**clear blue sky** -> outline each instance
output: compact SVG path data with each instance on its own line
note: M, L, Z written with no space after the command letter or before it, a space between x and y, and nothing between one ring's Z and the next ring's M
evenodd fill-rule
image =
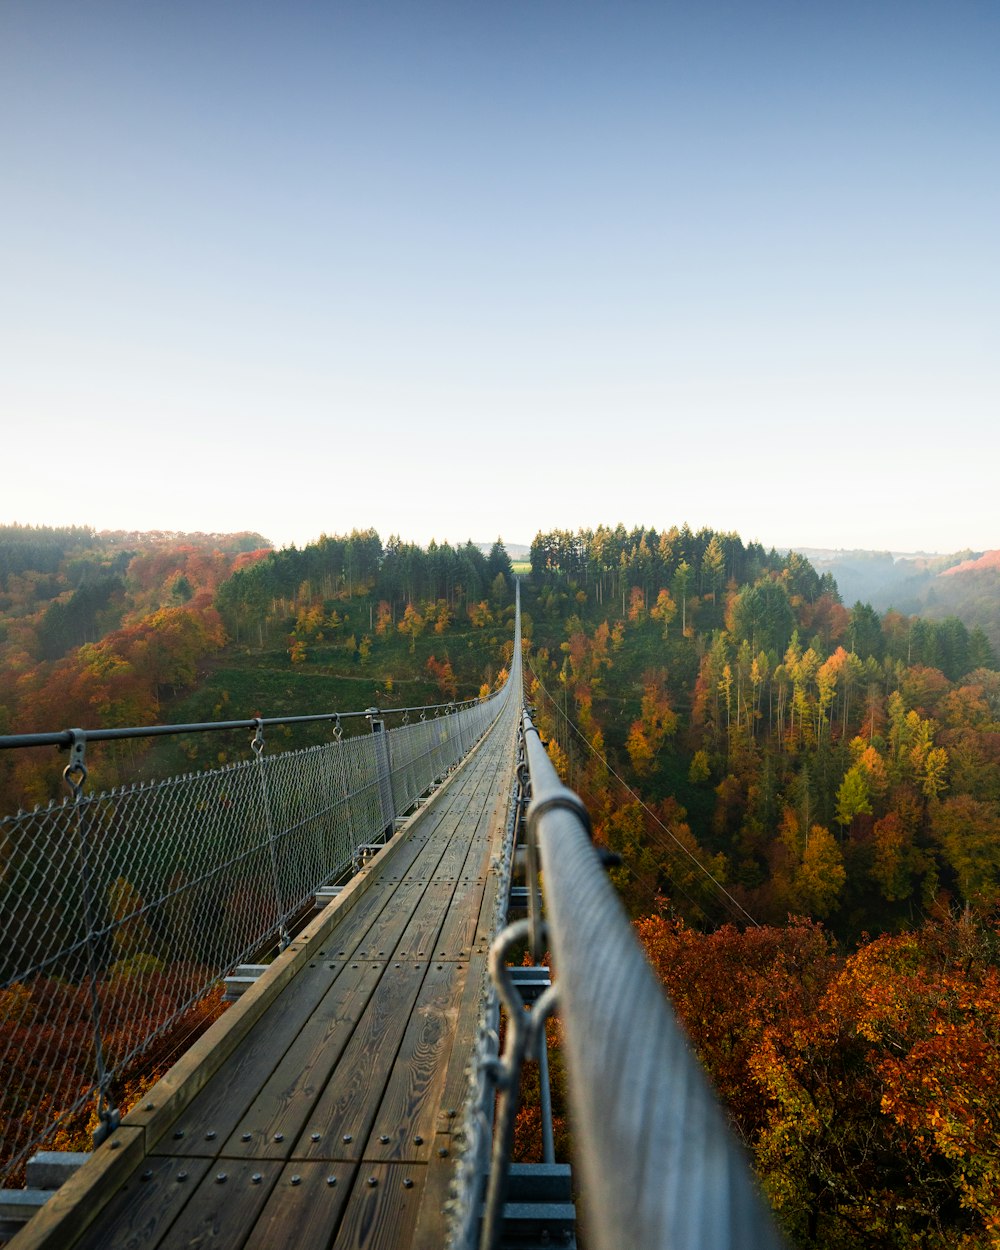
M772 544L943 550L1000 546L1000 7L997 3L566 3L541 0L447 3L64 2L5 0L0 5L0 522L92 523L100 528L257 529L281 544L366 525L410 539L529 541L537 529L617 523L712 525Z

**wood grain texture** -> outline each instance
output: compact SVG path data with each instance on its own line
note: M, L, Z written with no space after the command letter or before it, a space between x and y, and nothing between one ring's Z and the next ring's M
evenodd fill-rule
M214 1250L241 1250L280 1174L281 1166L273 1162L243 1161L220 1159L210 1164L204 1177L196 1187L163 1239L156 1243L166 1250L200 1250L206 1246ZM112 1241L96 1244L93 1250L117 1247L123 1243ZM183 1160L189 1169L201 1160Z
M363 1017L386 967L383 963L360 962L347 965L313 1015L300 1029L296 1038L267 1079L258 1089L250 1105L237 1121L224 1144L223 1153L236 1158L286 1159Z
M463 878L456 884L451 904L435 944L434 957L438 959L465 960L469 958L474 946L483 894L486 887L486 878L473 879Z
M421 1203L427 1170L424 1165L364 1163L359 1169L336 1240L336 1250L400 1250L409 1247Z
M447 1059L447 1065L435 1128L437 1132L450 1136L459 1126L461 1113L465 1102L468 1085L467 1069L475 1044L481 1009L481 989L486 966L486 956L478 955L471 959L467 967L455 1027L454 1043ZM450 1142L441 1143L450 1149Z
M408 878L394 885L391 896L380 914L379 923L368 933L364 942L359 943L352 958L361 959L386 959L392 955L398 943L421 899L426 888L426 880L412 880ZM335 955L339 959L342 947L336 943Z
M341 1214L348 1201L358 1164L296 1161L285 1166L254 1226L244 1250L326 1250L334 1245Z
M275 1010L250 1033L224 1062L211 1082L199 1092L155 1149L166 1154L214 1156L245 1115L258 1093L312 1017L345 965L319 960L316 968L304 968L280 998L280 1010Z
M212 1167L210 1161L166 1157L148 1160L146 1166L132 1174L105 1209L101 1219L78 1244L81 1250L104 1250L108 1247L127 1247L131 1250L152 1250L163 1242L175 1220Z
M427 885L418 905L414 910L393 953L393 959L428 959L431 955L455 889L455 881L433 881Z
M393 1066L412 1010L427 971L426 963L399 962L388 965L327 1085L313 1108L293 1150L293 1157L351 1160L360 1158Z
M453 1046L467 967L454 963L431 964L415 1004L364 1150L363 1159L383 1161L426 1161L431 1154L450 1054Z
M455 1166L453 1157L442 1158L434 1154L428 1162L427 1171L416 1222L406 1250L439 1250L447 1244L448 1224L445 1207L450 1194L450 1188Z

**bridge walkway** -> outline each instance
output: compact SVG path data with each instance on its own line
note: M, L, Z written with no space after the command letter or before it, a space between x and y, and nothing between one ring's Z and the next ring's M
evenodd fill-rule
M514 775L518 700L511 698L493 729L427 803L128 1116L112 1138L11 1243L11 1250L201 1247L252 1250L376 1247L437 1250L445 1241L444 1211L453 1165L452 1145L467 1087L466 1070L479 1022L488 949L492 937Z

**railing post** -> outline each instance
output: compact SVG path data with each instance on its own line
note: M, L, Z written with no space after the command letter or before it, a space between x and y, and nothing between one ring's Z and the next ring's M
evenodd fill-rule
M384 719L376 706L366 710L366 715L369 720L374 741L377 778L379 792L384 838L390 837L394 829L395 809L392 787L391 764L391 754L389 740L389 732Z
M282 902L274 827L266 778L263 755L264 747L263 720L257 717L255 737L250 742L256 760L262 806L264 811L276 912L276 923L279 936L279 951L285 950L290 943L290 936L288 931Z
M456 708L453 701L449 706L449 711L455 715L456 721L456 728L459 744L459 759L464 758L465 750L462 728L461 710Z
M97 926L90 857L89 822L83 790L88 774L85 760L86 748L86 734L82 729L69 730L72 737L69 762L63 771L63 777L71 791L74 806L78 844L78 864L82 894L86 957L95 1059L95 1069L98 1093L98 1125L93 1134L94 1146L100 1145L117 1127L120 1119L119 1110L108 1106L107 1092L111 1077L105 1066L101 1017L101 1004L98 986L99 969L96 945Z

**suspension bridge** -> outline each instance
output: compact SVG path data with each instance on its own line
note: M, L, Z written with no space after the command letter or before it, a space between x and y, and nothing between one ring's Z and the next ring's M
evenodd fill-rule
M368 709L369 733L344 738L337 715L327 745L269 754L267 720L146 731L252 729L252 758L227 768L103 794L87 794L86 744L124 731L68 731L31 737L31 744L68 747L69 801L0 821L3 932L0 1054L5 1070L0 1137L9 1174L27 1164L27 1186L0 1194L0 1219L12 1250L118 1247L479 1248L576 1245L578 1204L588 1245L600 1250L780 1246L743 1154L639 949L592 841L585 807L559 781L523 704L519 617L509 679L491 698L432 710L391 728L387 715ZM115 1081L223 977L234 1002L124 1117L114 1106ZM574 1138L573 1161L555 1161L547 1086L546 1020L554 1009L562 1019ZM520 1072L526 1058L541 1070L543 1163L510 1164ZM53 1191L40 1183L61 1158L46 1149L61 1115L93 1104L99 1121L92 1152L63 1161L68 1178ZM36 1097L38 1070L58 1064L69 1033L88 1042L88 1070L67 1073L56 1105Z

